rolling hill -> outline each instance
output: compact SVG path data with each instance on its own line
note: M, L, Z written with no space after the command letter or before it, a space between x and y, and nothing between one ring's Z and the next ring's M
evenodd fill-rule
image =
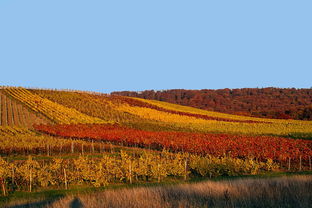
M169 177L186 180L193 177L214 177L221 176L252 175L276 171L308 171L312 169L312 121L262 118L229 114L212 111L160 101L131 97L90 92L63 90L29 89L18 87L1 87L0 92L0 122L0 183L4 196L9 192L15 192L16 188L31 191L35 188L57 187L55 189L67 189L71 186L78 186L82 184L89 186L101 187L113 183L139 183L153 181L160 182Z

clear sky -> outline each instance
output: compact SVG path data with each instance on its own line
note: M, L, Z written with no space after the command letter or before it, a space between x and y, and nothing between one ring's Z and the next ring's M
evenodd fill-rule
M99 0L0 0L0 85L52 88L64 88L105 92L121 90L170 89L208 89L254 87L265 87L269 86L282 87L311 88L312 83L312 1L266 0L257 1L249 0L220 0L216 1L204 0L187 1L181 0L115 0L111 1Z

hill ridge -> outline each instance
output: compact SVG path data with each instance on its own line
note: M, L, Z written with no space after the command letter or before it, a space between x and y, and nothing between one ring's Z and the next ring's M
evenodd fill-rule
M116 95L135 97L153 100L164 101L171 103L194 107L206 110L239 115L244 115L257 117L287 119L312 120L312 89L304 88L300 89L292 88L280 88L269 87L265 88L255 88L227 89L211 90L206 89L200 90L186 90L182 89L164 90L159 91L149 90L137 92L133 91L118 91L110 93Z

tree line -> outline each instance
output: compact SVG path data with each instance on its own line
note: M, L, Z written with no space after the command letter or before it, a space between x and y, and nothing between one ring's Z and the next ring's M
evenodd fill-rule
M207 90L209 89L199 90L189 90L179 89L158 91L150 90L139 92L128 91L114 92L111 94L157 100L209 110L214 111L242 115L261 117L287 119L312 120L312 89L280 88L275 88L271 87L269 88L253 88L231 89Z

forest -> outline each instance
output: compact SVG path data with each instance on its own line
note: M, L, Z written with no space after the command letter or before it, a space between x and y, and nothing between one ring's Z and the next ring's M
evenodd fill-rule
M178 89L157 91L149 90L137 92L133 91L127 91L113 92L112 95L118 95L135 97L163 101L181 105L189 106L206 110L240 115L260 117L268 118L287 119L312 120L312 89L280 88L253 88L231 89L224 89L212 90L208 89L200 90L192 90Z

